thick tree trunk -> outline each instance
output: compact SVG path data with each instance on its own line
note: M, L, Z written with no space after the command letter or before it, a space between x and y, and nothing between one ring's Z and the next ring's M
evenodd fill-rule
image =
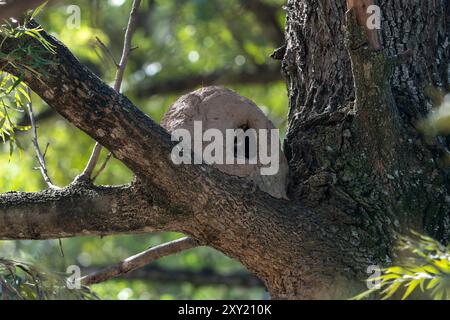
M136 174L136 180L130 187L98 188L79 180L64 190L32 194L12 193L0 195L0 239L34 239L91 234L131 233L160 230L180 231L190 235L202 244L211 246L240 261L264 281L273 298L347 298L363 288L362 283L369 265L390 263L392 257L393 234L411 228L428 233L444 241L448 241L450 228L447 169L441 165L440 153L446 149L443 144L426 145L414 127L415 120L431 108L424 93L426 85L448 89L448 2L443 0L388 0L381 3L384 20L381 32L383 51L375 51L368 45L364 30L359 27L353 10L346 14L346 1L290 0L287 5L287 43L282 68L287 79L290 99L289 125L285 146L291 172L289 191L290 201L274 199L238 178L227 176L207 166L176 166L170 160L171 143L169 135L125 98L115 92L81 65L60 42L42 33L56 47L56 54L46 56L52 62L39 78L26 70L34 62L20 56L20 64L11 62L13 50L25 43L40 46L34 39L2 39L0 69L19 76L54 109L72 123L98 141ZM411 49L413 63L402 53ZM100 216L93 218L97 209Z
M345 278L367 277L368 259L374 264L386 264L392 259L393 232L403 232L410 228L427 232L443 241L449 240L448 170L441 165L440 158L445 146L425 144L414 127L415 122L432 108L425 94L427 86L448 90L449 34L449 3L442 0L400 0L378 1L382 11L381 39L385 55L361 48L346 39L345 24L346 1L310 0L289 0L287 7L287 47L283 62L283 69L288 84L290 105L289 126L285 147L291 170L290 198L302 201L314 210L329 210L330 215L341 214L355 220L351 227L353 237L348 240L356 243L366 259L355 258L354 253L343 250L341 262L336 258L334 266ZM408 50L412 51L412 59L405 64L394 64L402 59L397 57ZM326 275L324 265L317 265L316 274Z

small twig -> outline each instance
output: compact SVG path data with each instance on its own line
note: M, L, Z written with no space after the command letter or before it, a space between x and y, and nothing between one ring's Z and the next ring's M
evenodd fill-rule
M106 167L108 163L112 156L112 155L111 151L107 156L103 163L95 175L93 176L92 181L95 181L97 178L102 172Z
M99 159L101 153L102 147L97 141L96 143L90 157L86 166L84 170L80 176L76 179L83 180L91 180L91 177Z
M263 282L253 274L244 271L228 272L216 272L210 268L206 267L199 270L181 269L168 268L161 267L155 264L151 264L118 277L118 279L135 280L141 280L159 283L161 285L177 284L187 282L194 286L213 286L218 285L230 287L253 288L264 288ZM102 268L93 268L88 268L84 271L90 274Z
M128 258L117 264L84 277L81 280L84 285L90 285L103 282L118 276L132 271L142 267L158 259L193 248L200 246L199 242L192 238L187 237L179 239L167 243L156 246L138 254Z
M132 48L132 39L134 32L136 28L138 11L140 4L141 0L134 0L130 14L129 19L126 30L122 55L119 64L116 63L114 57L113 60L116 65L117 69L114 84L114 90L120 94L120 91L126 66L131 52L135 48ZM99 160L100 154L103 147L97 142L95 145L89 160L84 170L78 179L85 180L91 180L92 175ZM106 49L106 46L97 38L97 39Z
M45 159L48 149L50 145L51 144L47 142L43 155L44 159Z
M110 58L116 67L117 68L121 67L120 66L118 62L116 60L114 56L107 46L103 43L99 37L96 37L96 39L100 46L103 50Z
M134 0L133 3L125 35L123 50L121 58L118 69L116 74L115 81L114 89L119 93L123 78L125 70L131 51L135 49L132 48L132 38L137 25L138 11L140 4L141 0Z
M48 148L48 143L47 145L44 154L42 154L38 141L37 130L36 121L35 123L31 98L31 92L29 88L27 88L27 93L30 100L27 106L28 111L33 134L33 143L36 153L37 158L39 163L39 168L42 176L48 187L53 188L59 188L54 185L48 174L45 158L46 153Z
M64 250L63 247L62 239L58 239L58 243L60 251L61 257L64 258L65 256Z

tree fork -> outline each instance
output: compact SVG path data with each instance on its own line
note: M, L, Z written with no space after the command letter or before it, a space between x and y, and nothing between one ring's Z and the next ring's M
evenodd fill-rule
M43 31L42 35L55 47L56 54L47 53L46 58L52 62L47 73L37 76L0 60L0 68L20 77L53 108L69 121L98 141L136 174L133 190L128 196L132 204L123 206L111 206L116 202L108 200L101 201L105 206L91 227L84 232L90 216L84 216L82 210L72 217L70 227L75 229L67 231L59 218L67 213L64 205L57 205L57 199L45 197L47 191L33 194L21 193L14 196L15 202L7 195L0 197L0 216L6 217L0 228L3 239L13 239L20 235L8 233L9 223L25 225L21 230L20 238L38 238L121 233L135 233L160 230L182 232L238 260L263 280L274 298L312 298L327 294L325 287L329 281L336 277L334 270L348 264L336 248L346 248L366 264L373 261L370 252L358 249L354 242L348 241L353 235L347 225L354 221L337 213L330 217L327 210L311 211L300 203L275 199L239 178L226 175L209 166L177 166L169 159L173 144L168 133L137 108L125 97L117 93L80 64L65 46ZM29 228L38 218L27 204L38 200L42 211L47 205L54 208L53 215L49 215L47 231L36 233ZM7 54L25 41L29 44L40 45L34 38L21 39L5 39L1 51ZM27 220L13 219L25 212L30 216ZM314 275L323 273L325 267L329 276L319 279ZM95 208L92 200L87 207L92 215ZM73 207L78 203L69 196L67 200ZM335 233L337 238L330 239L325 235ZM53 192L66 194L67 188ZM120 229L122 219L126 221ZM292 246L293 242L302 246Z
M384 157L379 157L381 170L374 170L374 164L360 153L364 139L374 145L385 145L375 131L370 131L371 137L362 138L357 131L358 113L350 112L354 105L355 87L350 60L341 27L345 20L346 4L340 1L288 0L287 43L283 61L283 69L288 81L290 107L289 128L285 145L291 170L290 201L277 200L243 185L242 181L219 173L206 166L196 167L173 167L168 158L171 148L168 134L136 108L129 100L115 92L82 67L66 48L52 38L51 42L57 47L57 55L49 57L55 64L50 67L54 77L39 78L28 75L24 79L53 108L79 128L99 140L138 175L135 204L151 211L147 217L144 213L134 219L128 210L109 210L106 206L101 212L113 230L125 218L127 222L123 229L133 233L144 225L155 226L153 209L158 211L156 224L163 229L170 228L187 234L239 261L263 280L273 298L347 298L358 291L356 284L367 276L367 267L374 264L387 264L392 256L393 230L424 229L441 240L449 236L446 178L436 156L423 144L409 121L427 109L421 88L427 83L445 83L439 67L449 64L444 38L448 31L444 28L446 4L441 0L431 1L387 0L382 8L391 12L381 32L388 57L404 51L409 38L399 31L407 30L409 18L421 27L413 31L423 40L411 48L414 57L421 59L419 63L396 67L390 85L405 131L399 143L407 155L407 169L386 173ZM0 199L1 211L9 220L0 229L10 239L18 236L7 231L8 223L28 222L10 219L26 212L29 195L23 193L12 203L7 195ZM1 51L12 49L21 44L16 40L7 40ZM32 227L22 228L25 237L34 235ZM57 224L52 236L65 231ZM387 96L380 96L385 107L390 106ZM16 74L21 71L8 66L6 70ZM30 199L33 203L42 197L39 193ZM364 85L377 79L361 79ZM360 106L361 113L374 110ZM371 114L368 121L376 122ZM387 85L385 77L380 83Z

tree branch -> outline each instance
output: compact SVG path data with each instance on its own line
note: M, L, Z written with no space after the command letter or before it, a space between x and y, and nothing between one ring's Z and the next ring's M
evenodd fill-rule
M0 68L5 71L22 77L32 90L42 97L47 103L64 117L112 152L116 158L122 161L136 174L145 177L148 172L155 172L154 180L157 185L165 184L166 191L175 192L179 187L184 188L186 178L193 179L192 171L176 165L169 160L173 144L168 133L137 108L125 97L106 85L86 68L72 55L68 49L52 37L43 32L41 34L57 49L55 54L47 53L46 59L51 63L45 72L38 77L26 69L27 65L32 68L33 61L22 61L20 65L25 68L16 68L6 60L0 59ZM42 45L35 39L28 37L24 39L5 38L1 49L4 54L22 45L24 41L37 47ZM164 176L164 180L157 177L158 173ZM173 177L169 181L166 177Z
M63 189L50 189L35 193L11 192L0 195L0 239L4 240L17 239L53 239L65 237L120 234L121 233L138 233L162 230L169 230L176 227L174 217L171 224L165 219L165 210L161 208L162 203L150 203L141 196L134 186L102 187L96 187L83 184L73 184Z
M134 32L136 28L136 22L138 14L139 7L141 2L140 0L134 0L132 6L131 13L130 11L129 19L125 33L125 37L124 42L122 55L119 63L117 66L117 70L114 83L114 90L120 94L120 91L126 66L132 49L132 39ZM97 141L93 150L89 160L83 172L78 178L90 180L100 157L102 147ZM106 160L105 165L106 167L107 162ZM103 43L100 41L101 45Z
M4 58L0 59L0 69L20 77L57 112L109 150L137 175L133 191L110 196L101 191L85 192L72 201L70 189L32 194L7 194L0 197L0 239L38 239L69 236L160 231L173 231L182 232L240 261L266 283L280 288L289 287L294 296L311 297L318 294L315 285L307 288L298 283L292 285L292 278L285 270L295 270L299 274L311 275L318 271L331 276L318 285L325 288L335 276L336 266L348 266L341 252L359 252L359 242L352 241L352 225L357 223L353 218L338 211L331 205L324 204L321 208L308 209L301 204L273 198L256 188L246 180L224 174L208 165L175 165L170 157L174 145L168 133L137 108L125 97L106 85L75 58L66 47L44 32L40 34L54 46L56 54L47 53L42 57L52 62L38 75L27 68L33 66L33 59L21 59L19 63L12 63ZM4 43L0 50L8 58L11 52L24 45L40 48L42 43L29 37L0 39ZM358 261L365 265L371 264L370 255L365 253ZM285 290L276 291L274 287L267 287L279 298L283 298Z
M36 123L34 117L30 91L27 87L27 93L30 100L27 106L28 111L31 125L33 133L33 143L38 161L41 174L48 187L53 188L57 188L53 183L50 177L49 177L45 159L45 155L47 148L46 149L43 154L42 154L38 141L37 128Z
M128 258L115 265L91 274L81 279L84 285L90 285L103 282L115 277L119 276L140 268L160 258L200 246L199 243L195 239L186 237L156 246L138 254Z
M264 288L262 281L255 276L247 272L219 273L211 269L205 269L197 271L182 269L169 269L160 267L156 265L148 265L146 267L132 271L128 273L119 275L118 279L136 280L154 282L161 284L188 283L194 286L213 286L215 285L231 287L254 288ZM85 271L90 274L97 271L92 268L90 268Z
M91 179L93 183L103 171L106 167L112 156L112 154L113 153L109 152L106 157L102 164L98 170Z
M201 86L218 85L226 85L267 84L283 80L279 69L268 66L262 66L254 71L249 71L245 70L236 72L228 70L221 70L206 74L191 75L174 79L164 80L160 80L155 83L151 83L144 81L136 85L133 91L137 98L142 99L148 99L155 95L165 94L169 94L192 91ZM53 108L48 108L43 111L35 115L35 119L36 123L50 119L57 114ZM30 125L30 121L28 115L18 121L18 125L22 126L26 126ZM24 131L16 130L15 134L22 134L28 131ZM5 135L5 142L9 141L9 136Z

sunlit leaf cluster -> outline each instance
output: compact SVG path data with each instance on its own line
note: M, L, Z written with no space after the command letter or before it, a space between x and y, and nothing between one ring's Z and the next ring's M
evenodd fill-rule
M0 58L8 64L16 69L31 73L39 78L41 74L46 74L45 67L51 64L50 60L43 57L46 52L55 53L54 48L41 34L42 29L37 26L31 26L31 22L39 13L45 5L45 3L26 15L21 23L12 19L3 21L0 25L0 49L8 38L15 38L30 37L36 39L41 45L36 47L33 43L25 42L20 46L6 53L0 52ZM21 76L17 77L0 70L0 137L3 142L8 141L10 158L16 146L22 148L19 141L16 137L16 132L28 130L29 126L23 126L16 123L15 120L18 114L23 114L26 110L26 104L31 103L28 87L23 83ZM27 61L26 65L22 61Z
M32 73L37 78L46 73L46 66L50 65L52 62L44 57L46 52L55 53L54 46L46 39L41 34L42 28L32 23L33 19L39 14L44 7L45 3L32 11L25 15L22 22L13 19L1 21L0 28L0 35L2 40L0 44L0 58L8 64L17 69ZM22 82L22 76L17 77L0 70L0 136L3 142L8 141L10 158L13 153L16 146L22 148L15 134L19 131L25 131L30 127L17 124L14 120L18 113L23 114L26 110L26 104L31 102L28 87ZM11 38L21 38L27 36L37 40L42 45L37 47L29 42L25 42L20 46L6 53L1 51L3 45L6 39ZM22 62L27 60L27 65Z
M398 248L399 258L398 262L392 266L381 270L381 276L369 278L371 282L378 282L378 284L371 289L355 297L355 299L362 299L374 296L379 296L383 299L395 298L406 299L414 295L415 298L421 298L430 297L437 300L450 300L450 246L444 246L437 241L431 238L414 232L412 236L400 236Z
M4 141L9 141L10 156L12 155L15 146L21 147L19 140L16 139L16 132L21 131L28 130L29 126L21 126L11 119L15 119L17 114L23 114L25 111L25 104L30 102L30 97L25 86L20 79L4 72L0 72L0 138Z
M41 270L35 266L11 260L0 259L0 300L53 300L57 299L76 300L91 300L98 299L96 295L91 292L89 288L81 286L81 289L69 289L66 283L66 278L62 275Z

